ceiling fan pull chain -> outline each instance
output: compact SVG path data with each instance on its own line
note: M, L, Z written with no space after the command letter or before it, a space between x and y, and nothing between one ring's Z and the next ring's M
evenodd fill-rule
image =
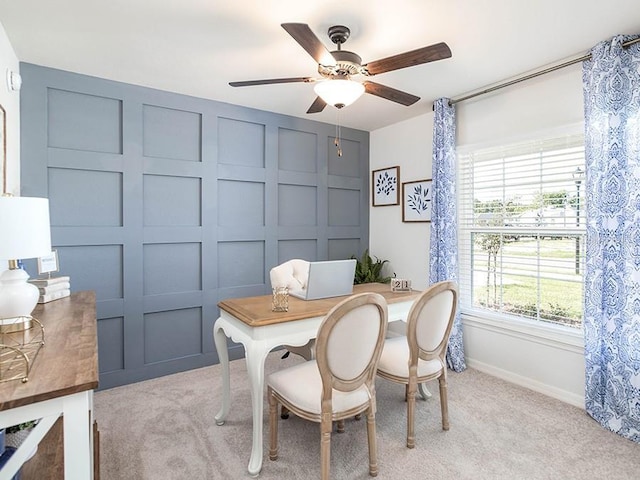
M340 116L340 109L337 109L336 120L336 133L334 141L334 145L336 146L337 151L337 155L338 157L342 157L342 150L340 144L341 133Z

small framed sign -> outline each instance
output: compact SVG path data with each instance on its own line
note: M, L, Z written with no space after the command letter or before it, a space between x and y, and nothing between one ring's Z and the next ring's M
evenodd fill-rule
M399 205L399 184L400 166L396 166L372 171L372 205L374 206Z
M39 257L37 261L38 275L48 274L59 271L58 258L57 251L53 250L49 255L43 257Z
M402 222L430 222L432 209L432 179L422 180L402 183L403 199L403 207Z

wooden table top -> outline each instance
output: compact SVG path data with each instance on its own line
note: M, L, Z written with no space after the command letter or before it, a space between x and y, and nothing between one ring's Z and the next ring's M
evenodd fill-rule
M74 292L68 297L37 306L32 315L43 324L45 333L45 343L40 349L34 361L26 383L22 383L19 379L0 383L0 410L4 410L97 388L98 384L98 366L96 304L95 293L91 291Z
M219 308L234 316L246 324L254 327L287 322L326 315L332 307L350 295L307 301L289 295L289 312L272 312L271 307L272 295L265 296L245 297L226 299L218 303ZM371 292L378 293L385 297L388 304L406 301L413 301L422 291L413 290L408 292L392 292L389 284L373 283L354 285L353 294Z

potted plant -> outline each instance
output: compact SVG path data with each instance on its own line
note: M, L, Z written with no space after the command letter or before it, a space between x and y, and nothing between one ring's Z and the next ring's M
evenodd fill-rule
M351 258L356 260L356 268L354 278L354 284L375 283L389 283L391 277L383 275L382 271L385 264L388 263L388 260L382 260L375 256L375 261L369 254L368 248L366 249L360 258L353 256Z

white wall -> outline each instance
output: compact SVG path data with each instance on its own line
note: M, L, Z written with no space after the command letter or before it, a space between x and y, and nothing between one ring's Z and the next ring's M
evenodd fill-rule
M7 135L6 143L7 151L7 172L0 172L0 178L4 179L4 175L7 175L7 191L15 195L19 195L20 161L20 99L19 92L9 90L6 81L6 75L8 69L15 72L19 72L19 62L17 57L2 25L0 23L0 103L6 112L7 123L6 127ZM0 162L0 170L2 170L2 162ZM0 183L0 190L2 186Z
M415 288L424 289L428 284L429 223L403 223L401 205L395 206L370 207L370 254L390 261L387 272L394 273L399 277L411 279ZM433 117L431 113L372 132L370 136L370 165L372 170L393 166L400 165L400 178L398 186L402 192L400 183L431 178L433 123Z
M19 196L20 174L20 99L19 92L9 90L6 80L7 70L19 72L19 62L17 57L2 25L0 23L0 102L6 113L6 143L7 167L5 173L3 164L0 160L0 182L6 179L7 192ZM7 267L7 260L0 260L0 273ZM5 183L0 183L0 195L4 193L1 186Z
M580 331L569 333L562 328L548 330L534 325L513 326L489 319L464 317L463 332L468 366L478 369L582 407L584 402L584 364L582 335ZM582 123L583 115L581 68L578 64L456 105L457 113L457 146L462 149L471 146L509 143ZM416 288L425 288L428 278L429 224L402 223L402 214L400 205L370 208L370 245L372 254L388 259L398 276L411 278ZM371 170L400 164L400 182L431 178L433 113L429 113L419 117L375 131L371 133Z

